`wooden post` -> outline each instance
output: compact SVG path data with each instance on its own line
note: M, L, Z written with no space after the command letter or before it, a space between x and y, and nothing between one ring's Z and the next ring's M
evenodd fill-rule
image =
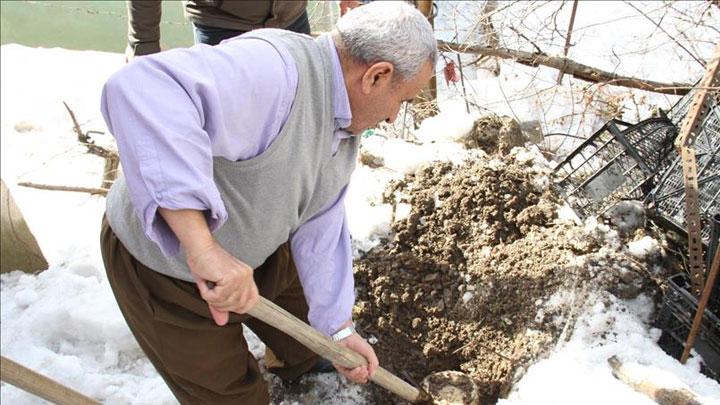
M16 204L4 182L0 180L1 185L0 192L0 215L1 219L0 230L0 274L16 270L21 270L30 273L47 269L48 264L35 238L27 225L22 213Z
M570 45L572 32L578 4L578 0L574 0L569 25L567 32L563 56L567 57ZM564 73L564 69L561 69L558 75L557 84L561 84Z
M419 95L416 97L415 102L424 104L431 106L436 102L437 96L437 84L436 75L433 74L428 85L427 85L421 90ZM417 8L427 17L430 23L434 28L433 1L431 0L416 0L415 3ZM436 115L438 110L435 107L427 109L427 114L424 114L424 118ZM433 67L433 73L434 73L435 67Z

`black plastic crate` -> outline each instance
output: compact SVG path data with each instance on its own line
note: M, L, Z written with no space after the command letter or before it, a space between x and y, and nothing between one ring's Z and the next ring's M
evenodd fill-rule
M655 324L664 331L659 343L670 355L677 358L681 356L686 341L697 309L698 300L689 292L689 279L683 272L668 278L669 288L663 300L663 304ZM703 359L704 363L702 372L720 382L720 320L718 312L720 305L720 285L716 282L707 307L704 312L699 332L695 340L694 349Z
M643 200L655 186L660 174L671 161L667 158L673 147L673 142L677 135L677 128L669 118L661 117L648 119L634 125L618 120L612 120L608 122L567 156L555 169L555 187L566 199L581 217L595 214L599 215L619 201L627 199Z

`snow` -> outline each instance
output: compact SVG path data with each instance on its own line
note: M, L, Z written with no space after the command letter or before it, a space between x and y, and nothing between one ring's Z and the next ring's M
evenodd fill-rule
M508 399L500 400L498 405L516 405L531 404L535 405L594 404L656 404L648 397L639 393L613 377L607 359L614 355L627 367L630 375L668 389L688 389L695 393L702 404L720 404L720 388L715 381L698 375L699 366L697 362L690 361L685 365L666 355L656 343L661 331L647 326L643 308L652 307L652 300L641 295L634 302L626 303L607 295L589 297L589 301L597 303L580 317L570 340L548 358L531 366L524 377L515 387ZM640 307L639 313L632 307Z
M20 181L92 187L100 185L104 163L79 146L63 101L72 108L84 130L98 130L105 134L92 134L99 144L113 144L99 113L99 93L104 80L124 63L122 54L3 45L0 49L1 173L51 266L40 274L8 273L0 277L0 345L3 355L102 402L112 404L175 404L175 399L137 345L121 315L108 284L99 250L99 227L104 208L104 198L85 194L31 189L17 186ZM529 369L502 404L650 404L654 402L613 377L606 359L615 354L632 373L667 388L686 388L698 395L704 404L720 404L720 384L699 374L699 358L695 355L683 366L658 347L659 331L649 325L654 308L652 300L642 296L629 302L607 295L591 297L569 339ZM347 203L356 254L378 245L389 233L394 208L381 202L386 183L415 171L432 160L449 160L458 164L470 154L454 141L471 129L477 113L468 114L457 98L457 87L441 92L441 114L425 121L414 134L419 144L373 136L363 141L386 160L383 168L373 169L360 165L353 176ZM608 56L608 47L625 34L628 23L642 25L648 23L621 2L581 2L570 57L601 68L666 81L693 81L703 71L691 62L671 64L654 61L677 60L678 49L666 46L667 37L642 38L648 49L643 53L614 46L613 50L622 56L622 66ZM482 71L468 85L477 103L494 112L527 121L542 118L543 131L562 129L587 133L602 120L595 115L583 121L560 119L580 108L580 101L572 99L571 82L567 77L557 91L538 98L525 97L540 83L545 91L554 86L557 73L550 69L536 69L503 62L501 78ZM280 403L368 403L363 387L349 384L336 374L309 378L312 389L301 398L288 398ZM3 382L0 397L2 403L33 404L45 402ZM632 255L641 258L660 249L658 241L645 236L625 246ZM585 223L586 231L606 234L612 246L620 243L616 232L592 218ZM549 166L535 147L513 151L545 171ZM262 360L265 347L251 332L246 333L252 353ZM646 93L646 104L670 105L675 98ZM567 205L559 209L561 221L580 222ZM549 308L573 297L560 293L546 304ZM608 29L600 24L609 20L625 23L625 28ZM408 215L409 205L395 207L396 219ZM567 14L558 17L558 27L566 26ZM272 385L279 384L275 377L266 375Z
M446 141L453 141L457 140L468 133L472 128L475 120L480 117L478 113L467 113L464 108L457 100L446 104L436 116L430 117L421 122L420 126L414 134L417 139L425 144Z
M638 240L630 242L628 245L628 249L629 253L636 257L641 259L644 258L650 254L657 252L659 252L660 247L658 241L648 236L644 236L644 237Z
M558 218L559 222L564 222L576 224L578 225L581 224L581 220L567 202L564 202L561 207L557 210Z

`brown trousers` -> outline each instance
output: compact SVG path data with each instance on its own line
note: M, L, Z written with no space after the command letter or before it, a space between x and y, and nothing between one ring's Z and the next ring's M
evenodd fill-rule
M109 281L119 306L132 332L140 346L179 401L184 404L267 404L269 400L268 387L259 371L257 361L249 351L243 335L243 324L249 327L272 351L285 366L269 370L284 379L294 379L310 369L318 359L316 355L288 335L246 315L231 314L228 324L221 327L215 324L210 314L207 303L202 299L195 284L166 276L148 268L134 258L121 243L104 218L101 231L101 250ZM254 270L254 278L260 294L306 322L308 309L289 247L288 242L277 249L261 266Z

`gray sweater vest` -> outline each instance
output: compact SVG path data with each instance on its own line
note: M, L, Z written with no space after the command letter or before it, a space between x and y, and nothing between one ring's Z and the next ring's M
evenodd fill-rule
M319 39L279 30L261 30L252 32L248 37L259 38L276 47L285 47L294 58L299 75L297 91L288 119L275 140L266 151L249 160L233 162L219 157L214 157L214 178L228 213L228 221L212 234L226 250L253 268L257 267L282 244L288 241L292 233L337 197L344 186L348 184L355 165L359 142L358 136L341 141L338 151L333 155L334 123L331 50ZM147 238L132 205L125 181L120 177L108 193L106 213L110 226L131 254L146 266L165 275L193 282L182 248L178 255L166 257L155 243Z

